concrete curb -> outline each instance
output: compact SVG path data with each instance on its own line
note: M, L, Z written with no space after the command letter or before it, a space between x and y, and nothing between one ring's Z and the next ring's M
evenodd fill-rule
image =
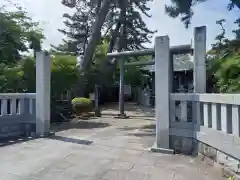
M174 150L171 149L159 148L155 145L151 147L150 150L152 152L160 153L169 154L174 154Z

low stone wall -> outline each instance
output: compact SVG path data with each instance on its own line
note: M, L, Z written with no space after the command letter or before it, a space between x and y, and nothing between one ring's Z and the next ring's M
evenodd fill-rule
M208 162L206 163L215 167L221 168L222 174L222 175L227 176L236 176L235 180L239 179L240 180L240 160L237 159L225 153L220 151L213 147L203 143L195 139L191 138L182 137L176 136L170 136L170 148L174 149L175 153L179 153L183 154L190 155L198 156L203 162Z
M0 117L0 140L4 140L5 139L18 137L23 136L30 136L33 132L37 132L36 131L35 114L21 114L17 115L5 115Z
M218 150L213 147L196 140L193 140L199 145L196 147L198 150L198 154L204 155L205 156L213 160L213 161L218 163L229 169L235 173L239 175L240 175L240 160L237 159L225 153Z
M171 135L170 138L170 148L174 150L175 153L186 154L184 155L189 155L193 153L193 140L194 139L190 138L175 136Z

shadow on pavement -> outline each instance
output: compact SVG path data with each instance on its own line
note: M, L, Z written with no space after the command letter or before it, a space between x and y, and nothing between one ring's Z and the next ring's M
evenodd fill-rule
M150 121L155 121L155 117L149 116L135 116L129 115L129 119L137 120L136 119L142 120L145 121L143 120Z
M154 107L150 107L136 104L137 103L130 102L126 102L125 101L124 106L125 111L132 111L140 113L143 113L151 115L155 115L155 109ZM119 104L117 103L109 103L107 104L106 104L102 106L101 105L101 110L104 111L114 111L118 112L119 110Z
M0 140L0 147L8 146L10 145L17 144L32 140L37 139L34 137L20 137L16 138L17 137L13 138L8 138Z
M127 112L126 115L130 118L128 118L129 120L134 119L134 120L139 119L144 120L155 121L155 116L151 115L129 115ZM102 116L105 117L103 116L110 117L116 117L119 113L102 112Z
M125 131L127 131L127 134L125 135L130 136L142 137L147 136L155 136L156 132L155 134L155 124L149 124L147 125L140 126L136 126L130 127L126 126L119 128L117 128L117 129Z
M89 129L98 128L102 128L110 126L110 124L108 123L99 122L89 121L75 121L77 122L72 122L66 123L55 125L52 126L52 130L55 132L58 132L71 129Z
M56 135L51 136L47 137L47 138L61 141L66 142L74 143L77 144L88 145L92 144L92 141L86 140L77 139L73 138L60 136ZM20 138L15 138L0 140L0 147L1 147L17 144L37 139L36 137L24 137Z
M139 128L144 129L150 129L155 131L156 125L154 124L148 124L150 125L145 125Z
M119 110L119 103L117 102L115 103L108 103L104 105L101 106L101 108L103 111L105 110L112 111L110 110L117 111ZM124 107L125 111L139 111L138 105L136 103L128 102L124 102Z
M57 140L65 142L74 143L74 144L89 145L93 143L94 142L87 140L76 139L74 138L66 137L55 135L48 138L50 139Z
M123 126L125 127L117 128L117 129L121 130L125 130L125 131L138 129L138 127L133 127Z
M149 132L153 132L151 131L155 132L155 129L156 125L154 124L151 124L147 125L140 126L130 127L126 126L119 128L116 129L122 130L126 130L126 131L130 130L134 130L138 129L142 131Z
M128 135L133 136L139 137L150 136L155 136L155 132L138 132L134 133L128 133Z

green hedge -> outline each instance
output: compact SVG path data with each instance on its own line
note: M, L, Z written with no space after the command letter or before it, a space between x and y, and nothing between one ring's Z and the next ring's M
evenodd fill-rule
M77 97L73 99L72 100L73 109L75 110L76 115L81 115L82 113L91 112L93 109L92 101L90 99L82 97Z
M88 105L92 103L90 99L88 98L81 97L77 97L73 99L72 100L72 104L84 104Z

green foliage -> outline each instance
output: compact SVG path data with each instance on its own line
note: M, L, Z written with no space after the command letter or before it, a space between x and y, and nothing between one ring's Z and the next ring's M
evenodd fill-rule
M23 70L22 72L21 67L13 67L11 68L7 67L3 64L1 64L0 67L0 84L1 82L0 92L10 93L13 92L22 92L22 84Z
M73 108L75 111L76 115L81 115L83 113L89 112L93 110L93 108L92 101L90 99L82 97L77 97L73 99L72 102Z
M72 104L77 104L86 105L84 104L89 105L92 103L90 99L88 98L81 97L77 97L73 99L72 100Z
M125 72L125 83L128 84L135 86L139 86L142 82L142 74L139 67L130 67L126 69Z
M240 18L238 19L234 22L237 26L237 29L233 30L233 32L235 35L237 40L240 40Z
M232 56L217 60L215 60L217 65L215 66L216 70L215 73L215 78L217 79L217 83L216 84L220 92L227 93L233 93L240 92L240 55L234 55L236 56Z
M110 72L109 73L107 58L106 58L108 46L108 41L104 39L103 39L101 43L97 46L94 54L92 63L88 71L84 73L84 76L79 76L79 81L84 81L86 85L86 88L88 92L93 92L94 90L94 86L95 84L99 84L106 85L106 86L112 82L112 76Z
M42 30L38 27L38 23L34 22L27 14L27 13L21 10L18 10L14 12L9 12L5 10L3 9L5 8L0 8L0 63L3 63L8 65L12 65L18 62L21 58L20 53L22 52L26 52L30 49L28 48L35 50L39 50L41 42L44 37L42 33ZM30 47L27 47L27 44L30 44Z
M152 36L155 32L148 29L142 17L144 15L151 17L148 13L150 9L147 7L147 3L153 0L131 0L129 1L124 0L120 1L111 1L111 4L108 15L105 20L103 27L101 27L102 38L108 37L109 41L113 41L110 48L110 53L114 49L137 49L142 48L144 43L149 43ZM103 2L102 0L90 1L80 0L73 4L76 8L76 12L72 15L65 13L63 15L64 19L65 29L59 29L67 38L62 45L56 47L52 46L56 51L60 51L68 53L72 53L77 54L77 52L84 53L88 44L89 38L92 34L94 26L93 25L97 19L96 17L101 16L100 7ZM126 30L124 41L123 40L124 44L120 45L120 40L116 40L121 37L121 25L125 26ZM63 5L67 6L66 1L62 1Z
M1 82L0 91L1 93L12 92L23 92L36 93L36 72L35 61L31 57L26 57L21 60L21 64L13 66L7 66L4 64L0 64L0 84ZM51 75L51 93L52 97L56 99L59 98L61 93L64 93L75 85L77 81L78 71L76 67L76 57L70 56L56 56L52 58Z
M114 72L117 66L117 61L112 61L106 57L107 53L114 51L130 50L143 48L144 44L149 43L152 36L155 32L148 29L143 19L143 15L150 17L148 13L150 9L147 6L151 0L120 0L122 1L116 0L112 1L106 0L97 0L93 1L79 0L74 3L70 3L70 8L75 7L75 11L73 15L65 13L63 14L65 27L67 28L58 30L66 36L63 44L53 48L57 51L74 54L79 54L83 55L82 67L80 66L84 73L79 77L79 91L86 91L87 88L91 92L95 83L100 84L102 88L109 86L118 80L119 76L114 76ZM69 3L66 1L62 1L63 5L69 7ZM135 74L140 72L133 69L130 73Z
M141 86L145 84L147 79L149 75L150 74L146 71L141 69L145 66L130 66L126 68L125 69L125 83L134 86ZM127 60L125 61L128 63L137 62L153 60L151 56L143 56L141 57L135 58L130 58ZM118 79L120 75L121 74L118 74ZM119 69L118 70L119 72Z
M192 4L192 0L183 0L185 1L179 0L171 0L172 4L170 5L166 5L165 8L166 11L170 17L177 18L179 16L181 16L181 20L185 23L186 27L188 27L191 21L192 15L193 17L193 12L191 8ZM196 2L201 2L205 0L203 0L196 0Z
M29 57L25 57L22 61L23 61L22 65L23 77L22 76L23 80L24 92L32 93L36 92L36 69L35 60L33 58Z
M230 178L229 176L227 180L235 180L235 177L234 176L230 176Z
M225 31L224 24L225 20L223 19L218 21L217 20L216 24L219 24L221 28L221 33L216 36L215 40L217 41L216 43L212 45L212 49L208 52L207 65L209 83L210 82L214 84L214 91L220 92L223 93L233 93L240 92L240 41L237 36L237 33L236 35L236 39L230 40L225 37L226 29Z
M65 92L70 89L76 84L78 76L78 71L76 67L76 57L68 55L56 55L56 56L52 58L51 75L51 87L52 93L56 99L57 98L59 97L61 93Z
M93 57L93 62L91 67L87 73L85 75L85 80L87 84L88 89L91 93L93 90L93 85L96 84L100 83L105 87L109 87L114 83L118 82L119 80L119 76L120 76L118 63L115 71L110 70L111 64L110 66L108 60L106 57L109 45L108 41L106 38L102 40L102 43L97 46L95 53ZM141 86L144 81L144 78L145 74L141 69L141 67L136 67L132 66L125 69L125 83L128 84L135 86ZM132 62L142 61L146 61L151 59L151 56L143 56L145 57L134 58L130 58L126 60L127 63Z
M129 5L126 9L126 16L124 21L122 22L125 22L126 30L124 41L123 40L124 44L122 45L123 49L128 50L142 49L145 48L144 44L152 42L151 41L152 35L157 32L149 29L144 21L142 17L141 11L143 11L146 16L150 17L150 16L147 11L151 10L147 7L147 2L150 0L144 0L140 1L139 2L139 6ZM144 11L141 7L145 8L145 10Z

